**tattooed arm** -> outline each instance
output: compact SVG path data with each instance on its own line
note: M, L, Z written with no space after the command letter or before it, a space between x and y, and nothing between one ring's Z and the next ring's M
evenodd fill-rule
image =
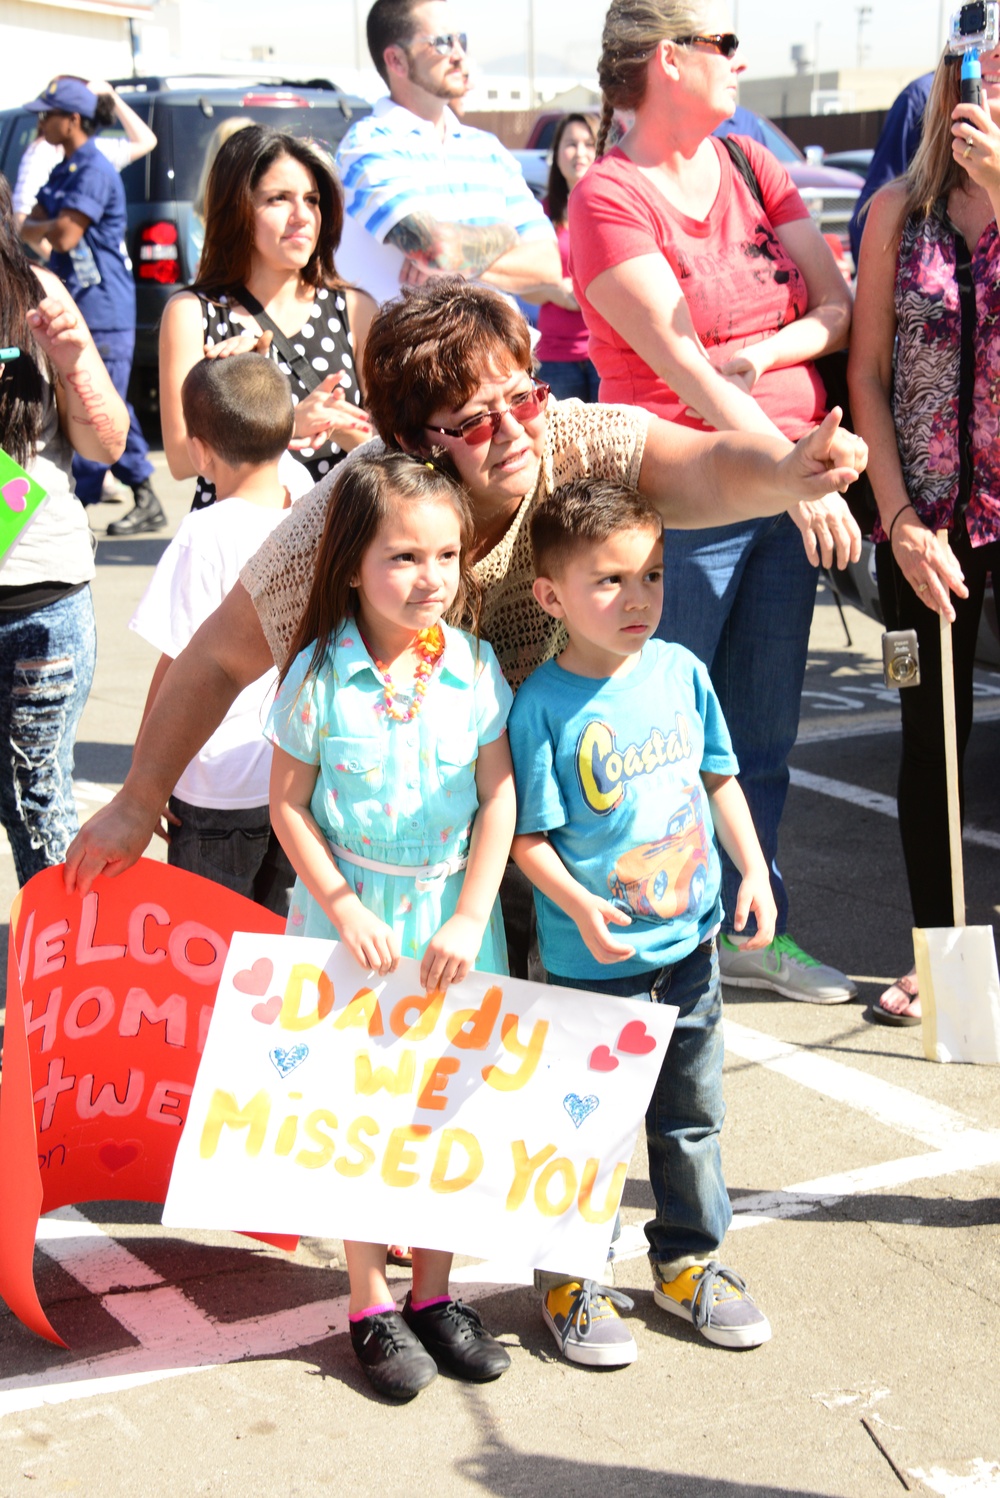
M444 223L421 212L401 220L386 236L387 241L403 251L407 258L407 267L401 280L410 283L418 283L436 274L458 274L515 294L539 293L562 282L561 267L555 241L547 238L522 240L512 226L502 223L486 226Z
M38 345L55 369L58 379L56 394L63 433L79 456L105 464L114 464L124 450L129 424L126 406L114 388L83 318L69 294L54 275L36 268L35 272L45 294L28 318Z
M500 223L482 226L442 222L422 211L406 216L386 234L386 241L401 250L412 264L425 273L457 274L470 278L476 278L518 244L518 234L511 225Z

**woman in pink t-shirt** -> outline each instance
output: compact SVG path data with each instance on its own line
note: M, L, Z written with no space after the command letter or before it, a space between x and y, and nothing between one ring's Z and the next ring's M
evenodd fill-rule
M570 245L567 215L569 197L594 161L596 153L596 119L582 114L568 114L560 121L554 133L547 195L543 205L555 228L563 271L562 299L545 301L539 309L537 324L541 335L535 352L540 363L539 378L549 386L553 397L557 399L576 397L592 403L598 400L599 376L588 354L589 333L572 289L570 278Z
M793 441L824 414L824 390L812 360L846 345L851 313L851 294L788 175L767 149L741 137L742 165L711 132L734 113L741 64L723 0L613 0L606 18L598 73L605 100L597 151L602 153L614 111L632 111L635 122L618 145L596 162L572 194L569 210L574 286L591 334L590 352L601 376L601 400L637 404L688 427L779 433ZM818 558L802 509L795 507L779 518L712 531L667 534L662 637L687 645L710 666L741 766L741 779L772 874L779 915L776 940L763 951L745 952L731 930L740 875L724 860L725 927L719 943L723 979L813 1002L844 1002L857 992L845 975L808 957L786 932L788 900L776 863L778 830L788 783L787 756L796 737ZM705 492L706 525L711 523L713 495Z

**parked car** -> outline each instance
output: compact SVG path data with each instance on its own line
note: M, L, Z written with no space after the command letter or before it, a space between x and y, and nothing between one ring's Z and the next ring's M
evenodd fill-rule
M836 169L825 162L817 164L808 161L804 153L769 119L754 115L766 145L785 166L822 232L835 238L841 247L843 262L851 269L848 228L856 201L863 185L863 177L853 172ZM535 118L525 148L513 153L521 164L527 183L537 198L542 199L546 192L552 140L557 123L564 111L543 111Z
M128 211L126 249L131 260L137 291L136 349L130 393L136 404L148 412L158 406L158 326L168 296L194 276L190 245L192 208L209 136L226 116L244 115L317 141L332 155L352 120L370 114L370 105L363 99L345 94L333 83L318 78L307 83L217 76L174 77L111 80L122 97L155 131L159 143L150 155L128 166L122 174ZM13 185L22 155L35 134L38 116L17 108L0 111L0 170Z
M872 148L860 148L823 154L823 164L830 167L844 170L855 173L863 179L867 177L874 152Z

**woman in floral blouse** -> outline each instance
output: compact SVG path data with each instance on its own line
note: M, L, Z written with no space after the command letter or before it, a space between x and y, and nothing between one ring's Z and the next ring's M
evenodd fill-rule
M942 928L953 925L944 753L939 617L952 620L959 755L963 757L972 722L972 679L975 645L987 579L992 574L995 597L1000 579L1000 232L1000 52L983 55L984 107L961 104L958 60L939 62L925 116L922 143L905 177L880 190L871 203L862 243L850 364L851 405L870 450L870 475L881 515L874 533L880 599L887 630L915 628L919 641L921 684L900 691L903 737L898 793L899 818L915 925ZM887 1024L918 1024L921 1010L914 970L886 989L870 1013Z

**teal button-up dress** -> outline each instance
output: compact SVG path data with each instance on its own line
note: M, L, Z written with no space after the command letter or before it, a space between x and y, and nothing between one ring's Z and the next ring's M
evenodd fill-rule
M496 741L504 731L513 696L489 644L444 625L445 646L416 717L404 723L386 713L384 683L352 619L344 623L317 676L307 675L311 646L296 658L275 699L264 733L284 751L319 770L309 809L327 840L365 857L397 866L427 866L467 853L478 802L475 775L479 746ZM420 958L429 940L454 912L465 871L432 881L431 888L417 889L415 876L374 872L335 855L335 862L364 904L397 932L403 956ZM336 938L339 933L299 879L293 892L287 930L290 935ZM476 966L478 970L507 973L506 944L498 899L490 918Z

